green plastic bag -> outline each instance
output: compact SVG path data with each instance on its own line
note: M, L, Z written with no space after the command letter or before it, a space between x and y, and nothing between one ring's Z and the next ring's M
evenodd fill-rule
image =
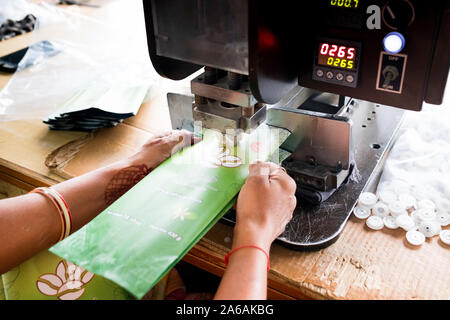
M288 133L284 130L263 126L250 135L245 135L236 148L223 141L221 134L211 130L205 131L203 141L176 154L162 164L86 226L60 243L54 246L50 251L96 274L111 280L121 286L140 299L175 265L234 204L236 197L248 175L248 164L256 160L267 160L287 137Z
M113 282L102 277L91 273L78 266L64 260L46 250L44 250L30 259L0 276L0 300L112 300L121 300L134 298L128 292Z

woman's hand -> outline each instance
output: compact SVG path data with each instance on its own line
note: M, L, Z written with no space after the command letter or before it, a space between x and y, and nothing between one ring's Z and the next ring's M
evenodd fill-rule
M234 247L251 244L259 245L268 252L272 243L284 230L288 222L292 219L292 215L296 205L296 196L295 198L296 185L293 179L278 165L271 163L256 162L249 167L250 174L239 195L236 208L237 214L237 220L235 228L235 232Z
M198 141L198 139L194 137L193 133L183 130L173 130L162 134L156 135L148 140L141 148L138 152L129 159L133 165L146 165L150 170L155 168L172 155L176 153L183 148L192 145Z
M193 134L185 130L174 130L166 133L154 136L145 143L136 154L118 164L122 169L117 172L110 180L105 189L105 204L110 205L129 190L163 162L181 149L197 142Z
M237 216L232 249L238 249L229 258L229 263L221 282L215 298L219 300L226 299L246 300L267 299L267 256L261 251L252 247L244 247L249 245L258 246L269 253L271 244L284 230L291 218L296 205L295 191L296 185L293 179L289 177L281 167L272 163L258 162L249 166L250 174L239 195L236 209Z

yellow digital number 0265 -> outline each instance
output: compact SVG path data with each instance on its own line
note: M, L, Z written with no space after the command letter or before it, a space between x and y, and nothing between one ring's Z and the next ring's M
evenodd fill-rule
M350 61L346 59L342 59L338 58L329 57L327 61L327 63L328 65L342 68L353 69L353 61Z

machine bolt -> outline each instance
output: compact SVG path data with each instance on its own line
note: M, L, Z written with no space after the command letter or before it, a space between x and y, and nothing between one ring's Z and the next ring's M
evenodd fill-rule
M342 163L341 161L338 161L335 167L330 170L331 172L335 173L339 173L342 169L343 168Z
M239 90L241 86L241 75L237 73L232 72L228 72L228 86L230 90Z
M217 69L210 67L205 66L204 79L204 83L207 84L211 85L216 83L217 81Z
M202 105L207 103L207 99L205 97L197 95L195 95L194 100L195 104L198 105Z
M312 156L307 156L306 159L309 164L316 166L317 164L316 159Z

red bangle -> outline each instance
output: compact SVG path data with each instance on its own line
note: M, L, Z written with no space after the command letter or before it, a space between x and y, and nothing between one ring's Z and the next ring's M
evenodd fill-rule
M66 210L69 220L69 225L67 226L66 227L70 228L69 229L67 233L67 237L68 236L71 234L72 230L72 217L70 209L67 203L61 194L53 188L51 187L49 187L60 199L63 203L67 211Z
M246 245L234 249L227 254L224 259L225 264L227 267L230 256L237 251L244 248L253 248L257 249L261 251L266 255L267 259L267 271L271 270L270 269L270 260L269 255L265 250L258 246L254 245Z
M56 199L54 195L48 191L48 188L37 188L33 190L28 193L37 193L42 195L49 199L51 201L58 211L61 223L61 234L58 240L58 242L64 239L66 232L66 225L64 216L63 209Z
M54 189L50 187L42 188L36 188L29 193L39 193L49 198L58 210L60 217L62 225L62 230L61 235L58 242L62 240L70 235L72 231L72 219L71 212L67 203L64 199L61 194Z

